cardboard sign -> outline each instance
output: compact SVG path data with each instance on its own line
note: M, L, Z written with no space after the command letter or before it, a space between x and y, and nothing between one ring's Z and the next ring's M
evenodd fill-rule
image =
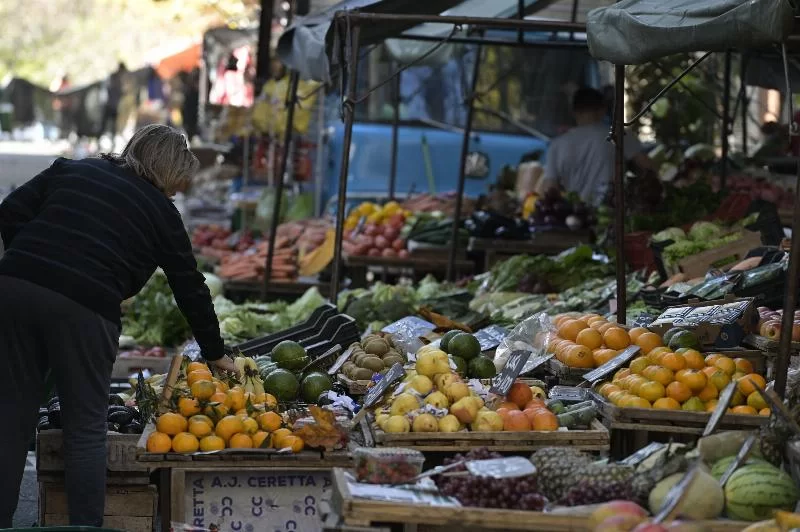
M310 532L319 532L323 530L318 508L320 500L329 499L331 488L331 477L330 472L293 470L289 471L273 470L254 471L186 472L185 478L184 503L185 512L184 523L194 530L229 530L281 532L297 531Z
M652 315L644 313L637 317L633 324L633 327L646 327L650 325L655 319Z
M737 388L737 384L734 382L730 382L720 395L718 402L703 432L702 436L708 436L714 433L730 405Z
M500 343L504 339L508 336L509 332L507 329L496 325L491 325L476 332L474 335L480 344L482 353L496 348Z
M382 379L376 383L376 385L369 389L366 394L364 399L363 408L368 408L374 405L389 389L392 384L405 376L405 371L403 367L400 363L395 363L386 374L384 374Z
M665 498L661 509L655 517L653 522L660 523L669 519L676 510L687 494L699 470L699 466L694 466L689 470L679 482L670 489Z
M515 380L519 376L532 353L531 351L523 350L518 350L512 352L509 356L503 369L495 378L489 392L503 396L507 394Z
M720 484L723 488L729 479L736 470L748 457L759 435L755 432L747 438L733 461L726 470L720 480Z
M583 377L588 382L593 383L604 378L626 364L636 356L640 350L639 346L631 345L615 357L604 364L585 374Z
M336 374L352 355L355 347L351 346L342 353L337 359L328 371L328 375L332 375Z

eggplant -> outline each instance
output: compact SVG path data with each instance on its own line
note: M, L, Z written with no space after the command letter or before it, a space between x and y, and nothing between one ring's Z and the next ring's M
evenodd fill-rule
M130 412L126 411L116 411L114 412L109 412L107 419L109 423L114 423L121 426L130 424L133 420L133 417Z
M136 421L134 421L128 424L120 426L119 432L126 434L141 434L144 429L144 425Z
M108 413L109 415L113 413L114 412L128 412L128 407L124 406L111 405L109 406L108 407Z
M47 417L48 413L48 408L44 407L43 407L39 409L38 414L38 418L40 421L43 417Z
M49 430L53 428L50 424L48 419L49 418L45 417L41 418L37 424L37 430L40 431Z
M119 395L115 394L109 394L108 403L109 406L124 406L124 401Z
M111 422L107 422L107 427L108 431L113 432L120 432L120 428L119 424Z
M53 404L59 403L59 399L57 395L55 395L48 401L46 406L47 406L48 410Z
M61 418L60 403L54 403L48 410L48 417L50 424L52 428L61 428Z

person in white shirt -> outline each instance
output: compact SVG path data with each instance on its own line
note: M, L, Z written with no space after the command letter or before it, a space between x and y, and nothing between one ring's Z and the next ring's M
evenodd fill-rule
M580 88L573 96L573 110L576 126L552 141L547 152L544 174L538 188L540 195L544 195L549 189L559 187L569 192L576 192L584 202L595 207L602 203L611 189L615 160L614 145L608 141L609 127L604 121L607 109L607 104L602 93L592 88ZM649 159L641 151L641 145L633 135L629 133L624 137L624 150L626 161L633 161L638 167L649 168Z

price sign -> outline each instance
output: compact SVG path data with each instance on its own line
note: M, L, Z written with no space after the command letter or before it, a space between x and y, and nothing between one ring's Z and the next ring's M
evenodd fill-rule
M504 339L508 336L509 332L507 329L496 325L491 325L491 326L481 329L474 334L474 335L479 341L482 351L488 351L496 348L501 342Z
M355 345L353 345L345 350L337 359L328 371L328 375L333 375L337 373L341 368L344 364L353 355ZM335 347L339 347L338 345Z
M644 313L637 317L633 324L633 327L647 327L656 319L652 315Z
M732 475L741 464L741 463L747 459L757 439L758 434L754 432L747 438L733 461L726 470L720 480L720 484L723 488Z
M640 350L640 347L634 345L627 348L615 357L597 368L585 374L583 378L588 382L593 383L604 378L626 364L636 356Z
M187 472L185 476L185 487L183 498L185 513L183 517L184 525L198 530L237 530L253 532L257 530L321 532L323 528L318 508L320 500L329 500L332 485L330 472L317 471L297 471L263 470L264 471L196 472Z
M516 379L520 374L531 355L531 351L523 350L518 350L512 352L509 356L504 367L498 376L496 376L489 391L497 395L505 396L508 392Z
M569 386L562 386L555 386L550 390L549 399L565 402L576 403L585 401L589 399L589 390L585 388L581 388Z
M536 468L527 458L521 457L508 457L504 458L490 459L472 461L468 461L465 465L468 471L474 476L494 478L512 478L533 475L536 473Z
M622 464L636 467L650 456L666 447L666 444L657 442L653 442L619 462Z
M730 382L720 395L716 406L703 432L703 436L708 436L714 433L726 412L729 407L738 385L734 382Z
M376 385L369 389L364 399L363 408L365 409L374 405L389 389L392 384L405 376L405 371L400 363L395 363L386 374L384 374L382 379L376 383Z
M659 523L663 522L672 516L688 493L688 491L696 477L700 466L694 466L689 470L679 482L670 489L665 498L661 509L655 517L654 522Z

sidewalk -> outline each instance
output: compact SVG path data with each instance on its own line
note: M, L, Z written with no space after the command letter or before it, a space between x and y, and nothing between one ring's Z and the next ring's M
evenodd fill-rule
M34 452L29 452L27 462L21 487L17 510L14 517L13 522L13 527L30 527L38 521L38 486L36 474L36 460Z

